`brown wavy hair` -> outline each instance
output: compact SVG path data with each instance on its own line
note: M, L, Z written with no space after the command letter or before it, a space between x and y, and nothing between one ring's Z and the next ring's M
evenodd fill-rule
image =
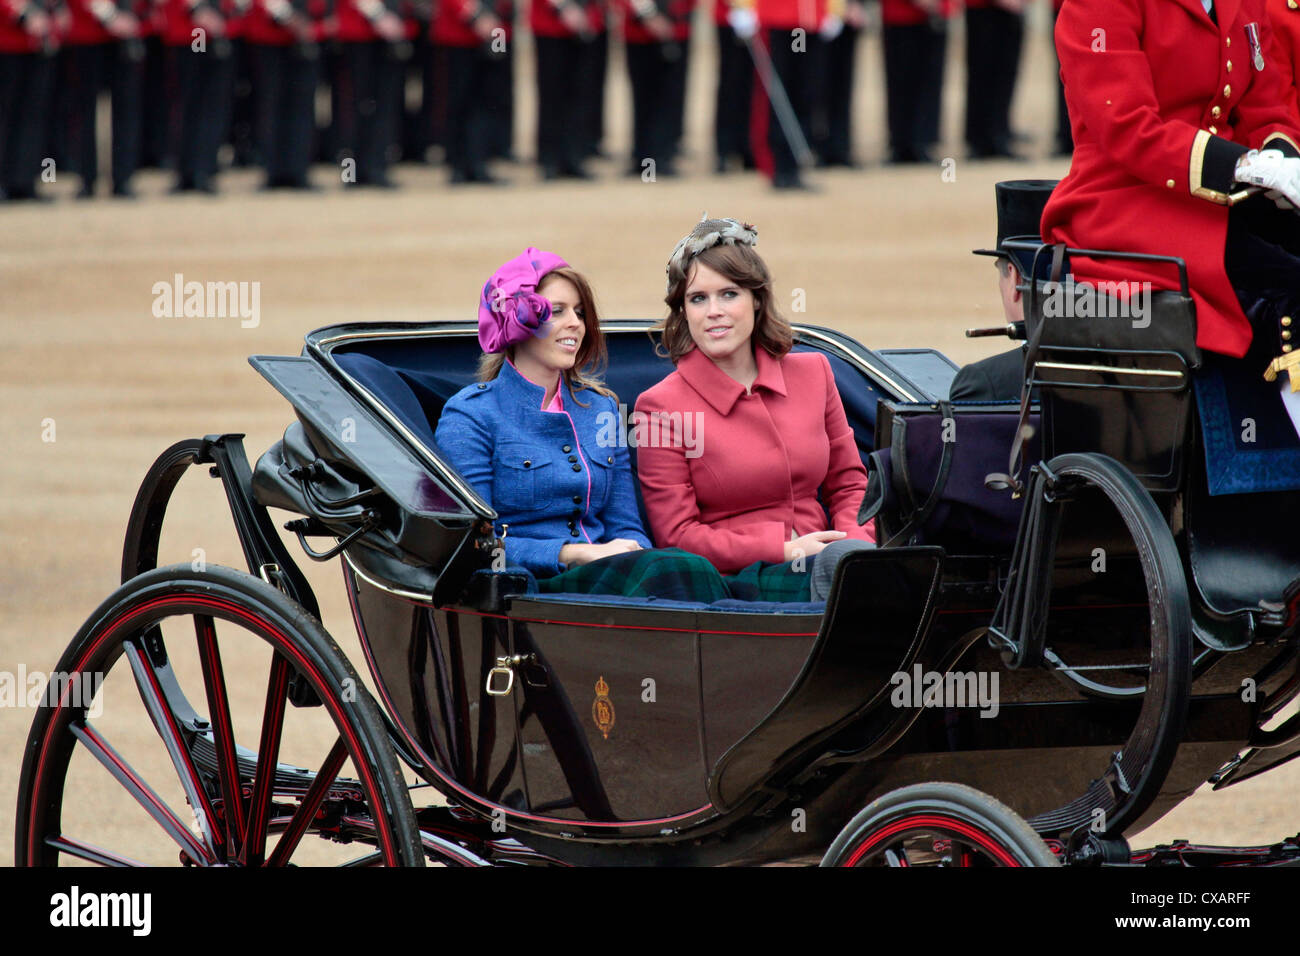
M695 346L685 314L685 295L697 263L702 263L739 287L749 290L754 296L756 312L752 343L763 348L775 358L780 359L791 350L794 334L791 325L777 309L767 266L755 250L748 244L712 246L695 257L685 271L683 278L672 285L664 299L670 314L654 328L662 334L655 351L670 358L675 364Z
M573 368L562 371L563 377L578 404L587 407L578 397L579 392L586 389L617 400L616 394L603 383L603 375L608 363L608 354L604 336L600 329L598 312L593 291L587 279L569 266L545 273L536 284L539 290L550 277L564 278L571 282L578 293L578 306L582 311L584 334ZM514 346L501 353L484 353L479 360L476 380L484 382L496 379L508 355L513 360Z

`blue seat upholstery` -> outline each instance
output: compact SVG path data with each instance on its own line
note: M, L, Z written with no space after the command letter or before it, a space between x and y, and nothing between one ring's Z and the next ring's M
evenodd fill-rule
M475 380L480 351L476 337L460 335L414 340L375 339L337 349L333 355L339 366L379 400L428 447L445 459L435 442L434 429L447 399ZM655 354L652 338L642 332L616 332L606 335L610 361L604 379L630 413L639 395L674 370L671 361ZM880 392L856 370L838 356L828 355L849 423L853 429L864 464L873 447L876 413ZM637 484L638 509L644 525L647 520ZM635 475L636 449L631 447L631 461ZM795 351L817 351L810 346L798 345Z

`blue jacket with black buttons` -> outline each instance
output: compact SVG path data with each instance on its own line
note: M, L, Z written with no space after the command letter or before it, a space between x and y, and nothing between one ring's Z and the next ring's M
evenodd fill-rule
M528 381L507 361L494 381L467 386L447 401L436 428L436 443L445 457L498 513L496 532L509 525L504 541L506 563L523 566L541 578L565 571L558 554L567 543L601 543L617 538L633 539L646 549L652 546L640 523L627 447L620 443L619 411L614 400L586 389L578 393L586 407L580 404L566 384L562 384L563 412L543 411L544 389Z

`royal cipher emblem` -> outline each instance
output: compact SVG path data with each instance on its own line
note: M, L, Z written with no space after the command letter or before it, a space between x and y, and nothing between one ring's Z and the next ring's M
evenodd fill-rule
M609 687L602 675L595 684L596 698L592 706L592 714L594 722L600 730L604 739L608 740L609 734L615 722L615 708L609 696Z

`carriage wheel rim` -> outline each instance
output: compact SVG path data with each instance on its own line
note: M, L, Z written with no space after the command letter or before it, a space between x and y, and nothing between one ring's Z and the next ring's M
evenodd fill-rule
M138 644L141 634L166 618L204 615L233 623L271 647L273 661L284 660L305 675L318 691L330 685L320 666L293 643L278 622L250 612L238 604L217 596L183 593L160 595L122 609L106 623L95 628L92 642L77 655L68 673L82 673L102 663L106 675L132 645L148 658L148 651ZM63 784L77 741L73 725L88 726L78 715L78 708L70 707L71 681L54 707L37 757L28 825L27 865L41 865L40 855L48 848L60 854L70 851L59 843L87 846L91 851L101 849L62 832ZM377 845L385 861L394 866L399 860L394 837L380 795L383 791L364 756L366 749L337 701L328 694L319 695L358 774L362 777L363 795L370 808ZM48 797L52 783L56 783L60 802L53 808ZM67 754L60 768L50 764L65 749ZM50 771L59 771L59 781L49 779ZM129 859L105 850L106 856ZM276 818L272 815L263 824L268 827ZM123 651L106 658L117 647ZM65 735L74 736L72 743L63 739ZM274 775L269 789L274 792Z
M909 831L920 831L958 836L987 853L1001 866L1018 867L1023 865L990 834L955 816L932 812L906 815L888 823L868 835L853 851L841 865L845 867L855 867L867 855L900 834Z

